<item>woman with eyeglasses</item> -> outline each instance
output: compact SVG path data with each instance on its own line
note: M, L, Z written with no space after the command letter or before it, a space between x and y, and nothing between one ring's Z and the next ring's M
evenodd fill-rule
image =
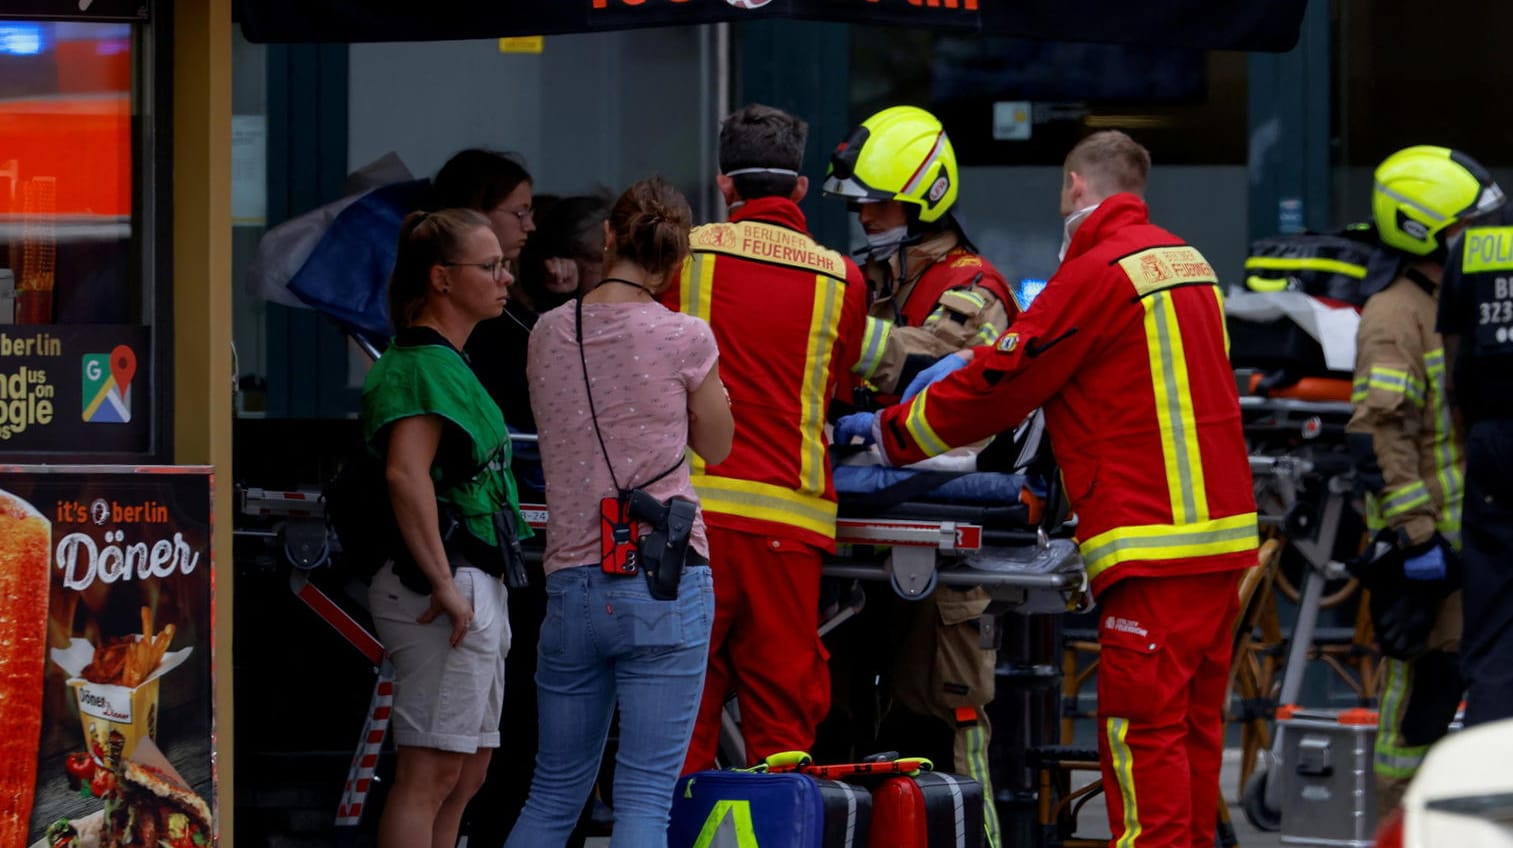
M537 720L534 680L536 639L545 611L544 577L538 562L527 563L531 584L510 594L510 626L516 637L516 660L508 665L503 722L510 730L512 757L495 765L464 819L470 842L487 846L501 845L526 799L530 773L513 765L509 760L534 757ZM481 149L465 149L453 155L436 174L432 186L433 208L469 208L486 215L513 277L524 263L526 248L537 236L533 179L521 162L510 154ZM526 367L526 340L540 312L563 301L532 297L535 286L522 282L511 287L511 301L500 316L483 319L469 338L465 349L474 372L514 433L535 433L536 423L531 413ZM515 478L525 489L540 489L540 465L532 444L525 442L514 468ZM583 844L585 828L580 828L570 843L575 848Z
M484 780L493 749L500 745L499 723L510 634L502 572L500 510L513 510L515 527L524 527L509 469L510 445L503 417L469 367L461 351L478 322L498 316L507 302L511 276L489 218L471 209L411 213L403 222L388 296L396 336L366 376L362 394L364 436L372 452L382 458L398 535L402 543L370 583L369 602L378 635L392 660L396 676L391 728L399 752L396 772L380 824L379 848L455 844L464 808Z

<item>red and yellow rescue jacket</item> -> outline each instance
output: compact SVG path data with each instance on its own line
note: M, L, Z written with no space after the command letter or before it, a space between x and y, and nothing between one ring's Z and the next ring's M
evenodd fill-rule
M1168 576L1244 568L1254 563L1257 544L1256 509L1220 295L1213 269L1198 251L1149 221L1145 203L1130 193L1107 199L1077 230L1064 263L1035 302L994 345L977 348L972 364L919 393L910 403L885 410L879 420L883 447L894 462L915 461L999 432L1041 405L1070 498L1079 518L1077 535L1095 591L1128 576Z
M873 293L860 359L852 370L885 395L897 395L920 370L947 354L973 346L993 342L1009 325L1018 311L1004 277L986 259L962 246L956 232L947 230L905 250L907 278L894 281L901 263L897 254L886 262L869 262L863 270Z
M695 227L690 237L691 252L675 294L678 309L706 320L713 327L720 352L719 373L730 395L736 425L731 453L724 462L708 467L696 460L692 470L707 525L794 539L833 551L837 502L824 428L827 404L859 352L866 308L866 287L858 267L850 259L818 245L807 232L805 217L796 205L783 197L751 200L734 211L729 222Z

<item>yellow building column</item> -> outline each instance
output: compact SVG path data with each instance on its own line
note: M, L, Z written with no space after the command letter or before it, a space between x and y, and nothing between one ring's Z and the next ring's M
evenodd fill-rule
M172 207L173 387L174 462L214 466L213 549L217 573L215 585L215 682L218 790L216 803L222 846L232 846L234 794L233 761L234 724L232 690L232 529L234 508L231 483L232 433L232 315L230 178L231 82L232 65L231 0L181 0L171 3L172 43L157 46L173 53Z

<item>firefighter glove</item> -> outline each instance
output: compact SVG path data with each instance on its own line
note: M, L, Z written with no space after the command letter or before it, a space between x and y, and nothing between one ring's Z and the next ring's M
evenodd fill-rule
M912 398L926 387L968 364L968 360L953 352L942 357L933 364L920 371L910 382L903 393L902 400L906 401Z
M861 444L872 444L875 440L874 433L876 421L876 413L870 412L861 412L844 416L837 420L834 426L834 443L842 446L851 444L854 438L861 438Z
M1448 573L1447 563L1443 547L1436 543L1425 552L1406 557L1403 564L1403 574L1408 581L1434 581L1447 579Z

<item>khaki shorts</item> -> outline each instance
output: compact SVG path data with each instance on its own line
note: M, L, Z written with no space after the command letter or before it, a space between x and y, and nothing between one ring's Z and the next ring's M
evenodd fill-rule
M430 597L417 594L404 587L387 564L375 575L369 589L370 606L379 638L393 662L396 676L391 728L396 745L429 748L450 752L473 753L482 748L497 748L500 743L499 727L504 691L505 658L512 640L507 611L507 591L502 581L473 567L459 567L453 580L475 611L466 636L456 648L450 646L451 619L443 614L425 626L415 621L429 608Z

